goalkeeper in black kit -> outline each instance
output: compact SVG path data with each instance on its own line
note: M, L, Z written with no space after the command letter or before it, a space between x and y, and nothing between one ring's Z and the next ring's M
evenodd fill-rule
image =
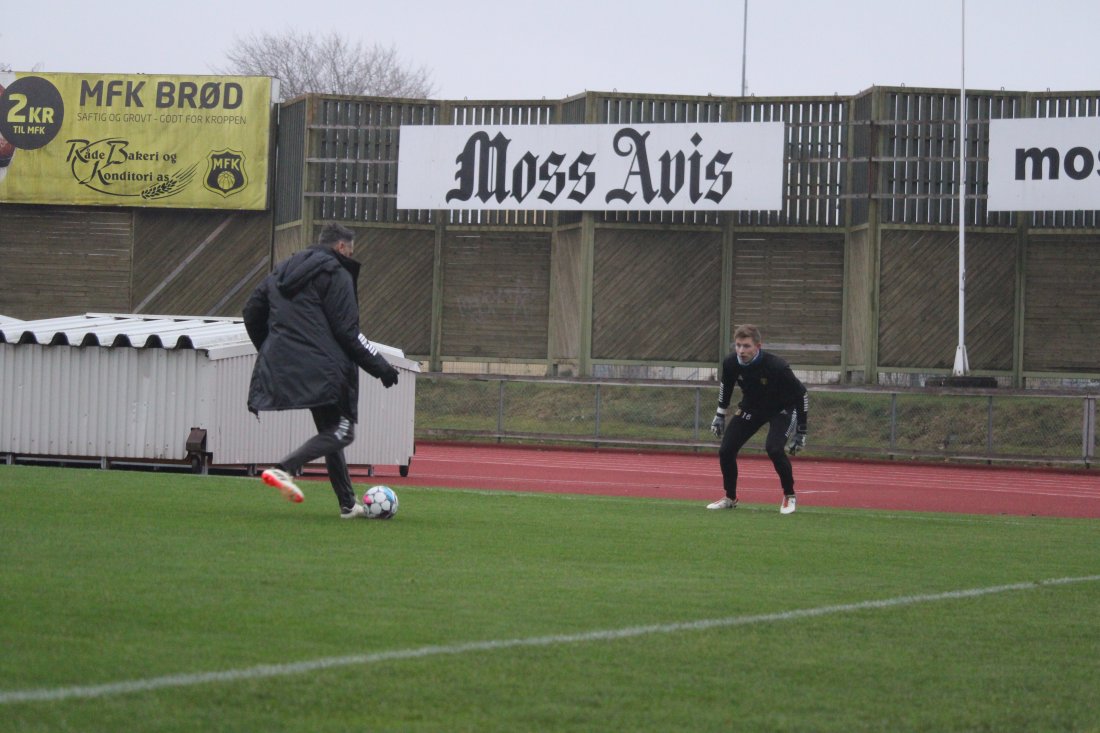
M792 465L784 449L794 454L806 446L808 396L806 388L795 376L785 360L763 350L760 331L755 325L737 326L734 335L733 351L723 360L717 413L711 427L713 434L722 439L719 456L725 494L723 498L708 505L710 510L731 509L737 507L737 455L745 443L764 426L769 426L765 447L779 477L783 492L783 500L779 511L784 514L794 513L796 506ZM743 396L727 425L727 414L735 383L740 389Z

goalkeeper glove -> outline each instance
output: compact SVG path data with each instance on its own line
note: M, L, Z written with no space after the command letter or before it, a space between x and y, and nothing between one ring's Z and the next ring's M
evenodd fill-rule
M711 424L711 431L716 437L721 438L723 435L725 428L725 417L720 414L716 414Z
M788 452L793 455L805 449L807 432L805 427L798 427L795 433L791 438L788 444Z

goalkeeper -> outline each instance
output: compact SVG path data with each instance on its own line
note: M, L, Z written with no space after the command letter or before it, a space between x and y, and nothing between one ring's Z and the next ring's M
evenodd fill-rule
M760 330L755 326L746 324L737 327L734 334L733 351L723 360L717 413L711 425L712 432L722 440L719 454L725 497L708 505L708 509L731 509L737 506L737 455L744 444L764 425L769 426L765 447L779 477L783 492L783 500L779 511L784 514L793 513L796 507L792 466L784 448L794 454L805 447L807 424L808 396L806 388L795 376L785 360L763 350ZM743 396L727 425L727 414L735 383L740 389Z

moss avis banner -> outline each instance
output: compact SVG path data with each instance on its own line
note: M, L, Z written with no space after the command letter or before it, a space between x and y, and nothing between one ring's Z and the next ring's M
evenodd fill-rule
M397 207L404 209L675 210L775 210L783 207L784 122L678 123L640 125L403 126L400 131Z
M1100 118L1092 117L1071 118L1038 118L989 120L989 165L988 210L993 211L1021 211L1100 210Z
M130 75L0 72L0 202L14 203L221 209L264 209L267 204L268 157L270 130L271 78L262 77Z

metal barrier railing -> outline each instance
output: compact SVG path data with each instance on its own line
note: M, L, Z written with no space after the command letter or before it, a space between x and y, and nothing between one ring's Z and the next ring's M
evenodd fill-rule
M924 389L910 390L811 386L808 454L842 457L947 459L1091 466L1096 461L1096 395L989 390L978 392ZM418 440L456 440L604 445L697 450L717 448L708 430L718 395L716 383L595 381L459 375L428 373L419 376L417 384L416 433ZM762 430L746 448L763 451Z

